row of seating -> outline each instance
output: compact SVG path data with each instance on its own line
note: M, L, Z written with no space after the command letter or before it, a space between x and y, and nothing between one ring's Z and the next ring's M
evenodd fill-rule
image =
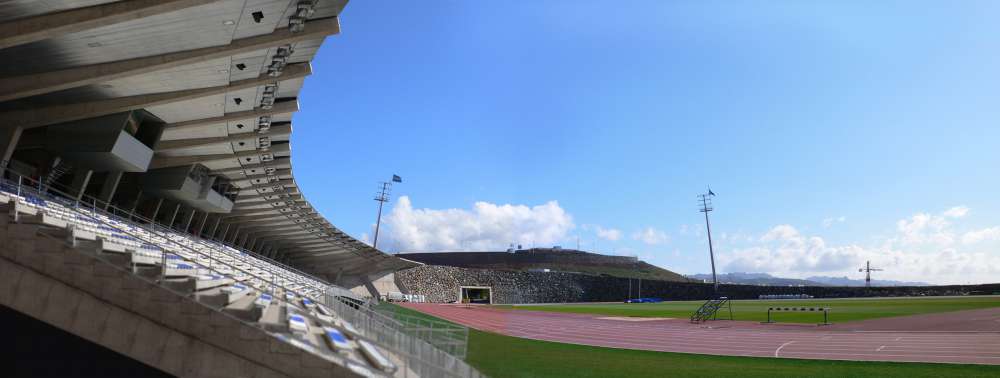
M347 368L362 376L378 376L394 373L397 369L387 354L376 345L366 339L348 322L318 301L325 293L326 284L313 278L273 264L226 245L163 229L152 229L88 209L75 207L56 198L43 198L4 190L0 195L0 202L15 220L67 229L71 239L90 240L99 243L101 255L108 261L128 267L135 273L157 281L162 285L184 295L189 295L202 304L220 310L246 322L256 324L282 340L334 362L344 363Z

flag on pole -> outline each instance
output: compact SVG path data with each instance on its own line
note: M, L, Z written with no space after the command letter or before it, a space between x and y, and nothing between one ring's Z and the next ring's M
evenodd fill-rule
M400 176L394 174L392 178L392 182L401 183L402 181Z

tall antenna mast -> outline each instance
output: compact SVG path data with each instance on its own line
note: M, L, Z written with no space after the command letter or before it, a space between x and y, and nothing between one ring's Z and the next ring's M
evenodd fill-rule
M704 213L709 246L712 272L712 276L715 292L718 293L718 283L714 259L714 252L713 248L709 218L708 213L714 210L712 206L712 198L716 194L709 188L707 193L699 195L700 203L701 206L699 210L700 212Z
M373 242L372 246L377 249L377 244L379 233L382 210L384 203L389 202L392 183L401 183L401 177L394 174L392 177L391 181L385 182L381 182L381 187L380 191L376 193L374 200L379 202L378 212L375 232L374 233Z
M865 286L866 288L870 288L871 282L871 272L876 271L883 271L883 269L876 268L872 268L870 262L871 261L866 261L866 266L862 268L859 269L859 272L865 272L866 276L865 281L866 281Z

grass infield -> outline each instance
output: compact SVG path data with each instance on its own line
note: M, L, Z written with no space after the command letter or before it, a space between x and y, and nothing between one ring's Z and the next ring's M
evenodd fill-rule
M764 358L719 356L607 348L525 339L470 329L467 362L490 377L693 377L733 375L741 378L756 377L901 377L909 378L930 377L1000 377L1000 367L983 365L842 361ZM993 307L1000 306L999 297L955 298L817 300L815 306L831 302L830 307L852 309L853 319L861 319ZM555 311L597 313L624 316L665 316L664 311L671 311L686 318L701 302L672 302L663 304L550 305L513 307L537 310L541 307ZM785 305L790 301L736 301L734 312L739 304L743 304L741 312L749 316L762 307L766 311L767 306ZM382 306L411 315L437 319L429 315L391 304L382 304ZM815 320L813 315L803 322L811 322Z
M927 297L881 298L821 299L786 300L732 300L732 310L735 320L766 321L768 307L829 307L830 322L835 323L889 317L1000 307L1000 296L972 296L968 297ZM615 316L687 318L705 301L674 301L673 302L651 303L550 304L530 305L494 306L498 308L541 311L596 314ZM776 312L771 315L776 322L802 323L816 323L822 320L822 312Z

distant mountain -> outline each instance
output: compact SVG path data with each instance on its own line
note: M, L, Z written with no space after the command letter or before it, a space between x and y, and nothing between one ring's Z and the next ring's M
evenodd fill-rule
M812 277L808 277L807 280L821 283L827 286L865 286L865 279L853 279L846 277L814 276ZM930 284L923 282L895 281L891 280L877 280L873 279L870 284L873 286L930 286Z
M853 279L846 277L815 276L804 279L797 279L776 277L766 273L727 273L718 275L718 279L720 283L742 284L749 285L786 286L865 286L865 279ZM871 286L929 286L929 283L885 280L872 280ZM701 281L711 282L712 279L711 274L695 274L686 276L689 278Z
M807 280L775 277L766 273L733 273L717 274L720 283L742 284L749 285L784 286L830 286L822 283ZM686 276L695 280L711 282L712 278L711 274L695 274Z

